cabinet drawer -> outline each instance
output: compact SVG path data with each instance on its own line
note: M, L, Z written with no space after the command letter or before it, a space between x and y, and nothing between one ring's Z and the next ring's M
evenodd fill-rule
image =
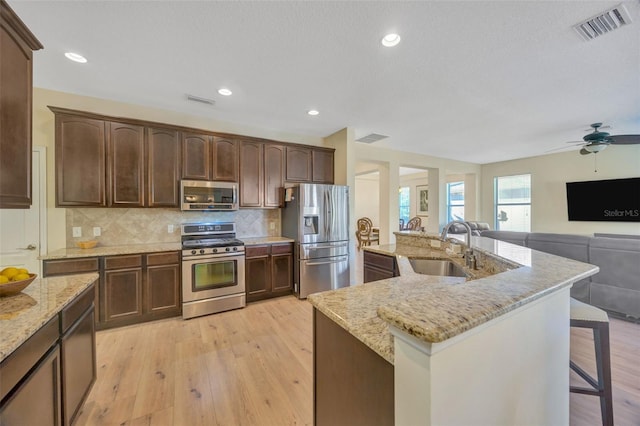
M57 275L78 274L76 273L95 272L99 270L99 262L97 257L94 258L88 258L69 260L45 260L43 263L43 276L45 277Z
M4 398L38 361L57 341L59 336L59 319L57 315L46 324L5 359L0 366L0 399Z
M106 257L104 260L104 266L105 270L116 269L122 269L127 268L138 267L142 266L142 255L131 255L127 256L122 256Z
M266 256L270 254L270 245L260 245L258 246L247 246L245 249L245 255L247 258L263 256Z
M291 243L288 243L284 244L275 244L271 246L271 254L275 255L278 254L292 253L292 249L293 245Z
M159 265L176 264L180 263L180 252L165 252L163 253L154 253L146 255L147 261L147 265L150 266Z
M81 317L84 312L91 306L95 299L95 282L80 295L69 305L62 310L60 314L61 324L60 322L61 330L61 334L65 333L72 324Z
M391 271L395 271L395 257L383 255L375 253L364 251L364 264L366 265L368 264L377 266L379 268L385 269Z

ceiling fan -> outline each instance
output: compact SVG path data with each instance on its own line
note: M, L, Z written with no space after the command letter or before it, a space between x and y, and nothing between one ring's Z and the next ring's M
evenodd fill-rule
M640 135L634 135L630 134L624 135L613 135L600 129L609 128L609 126L605 126L601 123L594 123L589 126L593 128L593 132L588 134L583 137L583 142L578 142L582 147L579 151L581 155L596 154L610 145L623 145L640 144ZM576 144L576 142L568 142L571 143Z

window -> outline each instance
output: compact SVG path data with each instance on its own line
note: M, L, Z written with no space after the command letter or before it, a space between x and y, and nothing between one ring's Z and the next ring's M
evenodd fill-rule
M455 220L464 220L464 181L446 183L447 205L447 222Z
M399 190L399 219L404 220L405 226L410 218L410 187L400 187Z
M531 224L531 174L521 175L501 177L495 177L494 182L495 218L495 229L502 230L519 231L530 232Z

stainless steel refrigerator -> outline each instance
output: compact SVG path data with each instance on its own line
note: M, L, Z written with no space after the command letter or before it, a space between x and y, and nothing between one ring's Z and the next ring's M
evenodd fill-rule
M282 235L295 240L294 285L294 293L302 300L312 293L350 286L349 259L349 186L317 184L301 184L285 191L285 208L281 211Z

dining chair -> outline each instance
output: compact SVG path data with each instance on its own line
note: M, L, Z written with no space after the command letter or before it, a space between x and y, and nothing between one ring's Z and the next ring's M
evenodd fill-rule
M411 218L408 222L406 228L408 230L421 230L421 218L416 216L416 217Z
M379 241L379 235L373 232L373 225L371 219L364 217L357 220L357 226L356 237L358 241L358 251L364 246L370 246L374 241L377 245Z
M400 218L402 219L399 219L399 230L401 231L405 229L405 223L404 219Z

